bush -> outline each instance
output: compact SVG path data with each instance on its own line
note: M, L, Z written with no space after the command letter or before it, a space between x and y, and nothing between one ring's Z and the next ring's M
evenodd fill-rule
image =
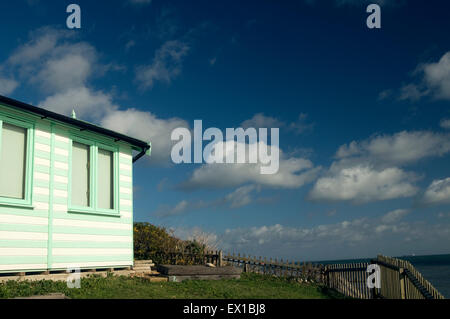
M142 260L146 260L150 259L157 264L194 264L203 263L203 257L206 248L204 244L201 244L194 240L182 240L177 238L168 232L164 227L159 227L146 222L142 223L134 223L134 251L135 259Z

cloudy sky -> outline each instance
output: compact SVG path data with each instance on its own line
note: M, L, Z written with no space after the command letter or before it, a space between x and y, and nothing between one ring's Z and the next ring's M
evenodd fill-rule
M255 1L169 1L155 0L77 1L82 11L82 29L69 31L66 26L66 8L72 1L21 0L0 3L0 94L68 115L74 108L79 118L152 142L153 155L135 164L135 221L146 221L174 229L179 236L205 233L223 249L248 254L303 260L320 260L374 256L378 253L391 255L450 253L450 74L449 5L442 1L378 1L382 7L382 29L373 31L366 27L366 1L341 0ZM280 127L280 169L276 175L259 175L259 164L214 165L202 164L174 165L170 159L172 129L180 127L192 128L195 119L202 119L204 128L263 127Z

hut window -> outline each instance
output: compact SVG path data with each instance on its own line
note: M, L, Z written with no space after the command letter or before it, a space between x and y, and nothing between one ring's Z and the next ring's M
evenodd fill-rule
M114 209L114 181L113 166L114 168L113 152L101 149L98 149L98 207L102 209Z
M22 127L0 122L1 133L0 148L0 196L2 197L18 199L25 199L25 186L27 139L27 129Z
M72 160L71 193L72 205L84 207L90 207L90 146L76 142L73 142L72 149Z

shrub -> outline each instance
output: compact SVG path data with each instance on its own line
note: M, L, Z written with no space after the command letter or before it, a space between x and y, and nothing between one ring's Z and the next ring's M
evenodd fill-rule
M141 260L151 259L154 262L158 264L202 264L206 246L194 240L182 240L177 238L170 233L163 227L159 227L146 222L142 223L134 223L134 254L136 259Z

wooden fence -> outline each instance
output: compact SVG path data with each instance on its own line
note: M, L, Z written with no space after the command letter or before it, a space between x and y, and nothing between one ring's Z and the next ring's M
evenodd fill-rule
M319 264L303 263L279 259L265 258L238 254L237 255L228 253L223 256L223 261L237 267L242 267L245 272L253 272L263 274L268 274L276 276L284 276L296 278L303 281L323 282L324 266Z
M444 299L443 295L429 282L407 261L380 255L369 263L330 264L326 265L291 261L280 259L265 258L238 254L225 254L221 251L206 251L200 254L187 251L179 251L177 252L161 252L168 263L174 265L196 265L210 263L218 267L227 264L242 268L246 272L251 272L296 278L301 281L320 283L349 297L361 299L383 298L390 299ZM381 288L368 289L367 280L370 274L366 271L369 264L377 264L380 269L380 278Z
M367 287L367 279L369 275L366 271L369 263L350 263L348 264L331 264L325 266L324 283L326 286L339 292L349 297L361 299L370 299L374 298L374 291L373 291Z
M325 284L330 288L334 289L347 296L362 299L382 298L389 299L444 299L443 295L414 268L408 261L379 255L376 259L372 260L370 264L377 264L380 269L380 288L369 289L367 285L367 279L370 274L366 272L369 263L333 264L325 266Z
M444 299L444 296L428 281L415 268L410 262L403 260L379 255L376 260L371 261L380 266L381 284L380 295L382 298L395 299Z

